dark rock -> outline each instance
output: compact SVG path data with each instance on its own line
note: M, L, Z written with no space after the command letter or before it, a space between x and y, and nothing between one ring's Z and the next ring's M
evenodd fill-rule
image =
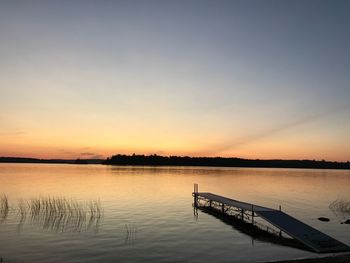
M318 220L325 222L329 222L331 220L329 218L323 217L319 217Z
M350 219L347 219L347 220L342 223L346 224L350 224Z

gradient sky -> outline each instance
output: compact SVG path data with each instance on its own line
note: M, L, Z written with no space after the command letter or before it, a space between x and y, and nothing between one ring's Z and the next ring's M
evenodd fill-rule
M344 1L174 1L4 1L0 5L0 156L28 156L46 158L87 158L111 155L117 153L146 153L206 156L233 156L249 158L320 159L350 161L350 1Z

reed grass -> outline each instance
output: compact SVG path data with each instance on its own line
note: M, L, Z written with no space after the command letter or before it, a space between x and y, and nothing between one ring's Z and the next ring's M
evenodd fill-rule
M20 218L25 218L27 213L27 206L26 202L22 199L20 199L18 203L18 210L17 210L19 214L22 217Z
M100 201L79 202L79 201L72 199L68 199L64 197L40 197L27 200L20 199L15 209L10 210L16 213L13 214L19 218L18 230L20 230L22 226L26 221L27 217L30 219L30 223L39 226L45 230L64 232L79 232L88 230L92 228L98 229L100 221L103 216L103 209ZM6 195L0 195L0 221L5 221L10 209L8 199Z
M5 194L1 194L3 195L0 195L0 223L4 222L6 219L8 215L9 211L9 204L7 196Z
M329 205L330 210L337 216L339 216L339 215L345 218L346 215L350 215L350 201L346 201L342 199L338 199L334 201Z
M74 232L80 232L91 228L92 227L98 227L102 214L101 204L99 201L81 202L71 199L56 197L40 197L38 198L32 199L28 202L31 213L31 218L32 222L41 225L45 229L63 232L69 231Z

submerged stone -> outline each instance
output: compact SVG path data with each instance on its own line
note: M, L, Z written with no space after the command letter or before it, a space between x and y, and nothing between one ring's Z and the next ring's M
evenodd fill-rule
M329 222L331 220L329 218L323 217L319 217L318 220L325 222Z

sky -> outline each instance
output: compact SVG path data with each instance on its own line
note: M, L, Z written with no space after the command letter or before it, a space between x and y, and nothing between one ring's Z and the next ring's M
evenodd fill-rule
M307 159L343 161L350 161L350 1L222 1L191 1L187 0L143 1L10 1L2 0L0 6L0 155L44 158L103 158L119 153L206 156L219 156L268 159Z

